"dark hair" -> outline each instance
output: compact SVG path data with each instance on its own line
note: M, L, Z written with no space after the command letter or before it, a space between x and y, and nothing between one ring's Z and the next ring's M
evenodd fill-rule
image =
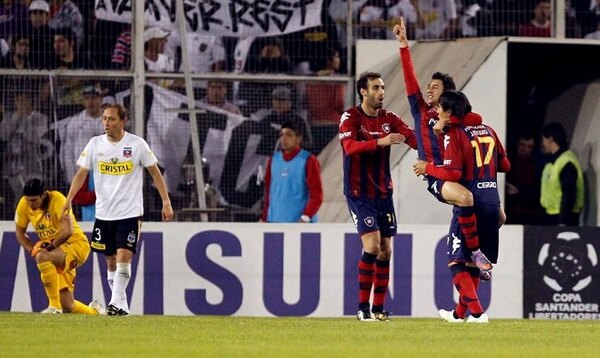
M356 84L356 87L357 93L359 97L359 101L362 102L363 98L363 97L360 91L362 89L368 89L368 81L371 80L377 79L382 77L380 73L372 72L363 72L360 76Z
M119 104L115 103L113 104L106 104L102 109L103 111L109 108L117 109L118 114L120 119L128 119L128 113L124 106L123 106Z
M561 148L568 147L568 143L565 129L562 124L557 122L553 122L543 127L542 132L542 136L546 138L552 137L553 139Z
M23 194L26 196L35 196L42 195L46 190L44 182L41 179L37 178L30 178L24 185L23 190Z
M456 87L455 83L453 79L450 75L444 73L438 72L434 72L431 78L432 79L440 80L442 82L444 91L450 90L455 91Z
M450 110L452 113L452 115L458 118L464 118L467 114L471 112L472 108L467 97L462 92L456 91L445 91L440 95L439 102L440 105L444 111Z
M303 136L303 131L300 125L297 123L293 121L287 121L282 124L281 129L287 128L291 130L298 136Z
M62 36L64 37L75 47L77 44L75 33L71 29L67 27L56 29L54 35L57 36Z
M28 35L25 33L15 33L11 35L10 40L10 45L14 47L18 41L22 39L26 39L28 40L30 39Z

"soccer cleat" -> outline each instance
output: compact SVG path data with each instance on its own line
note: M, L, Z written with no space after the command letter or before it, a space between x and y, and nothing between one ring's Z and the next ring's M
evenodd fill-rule
M492 264L483 253L480 249L476 250L476 251L472 252L471 257L472 261L480 270L485 271L489 271L493 268Z
M372 314L370 311L366 310L359 310L357 313L357 319L360 321L376 321L376 319L374 319Z
M372 315L373 318L378 321L390 321L389 314L389 312L385 311L381 311L383 312L373 312Z
M477 318L471 315L467 318L466 322L469 323L488 323L489 321L488 315L484 313L479 317L477 317Z
M454 323L463 323L464 321L463 319L454 317L454 310L449 311L442 309L441 308L438 312L441 318L447 322Z
M63 313L61 309L58 309L54 307L50 306L40 312L42 314L61 314Z
M113 304L109 304L106 311L108 316L128 316L129 314L129 312L117 307Z
M492 271L481 271L480 269L479 276L481 281L487 281L491 280L492 273L490 272Z
M97 311L98 315L107 315L107 311L104 308L97 300L94 300L90 302L88 306Z

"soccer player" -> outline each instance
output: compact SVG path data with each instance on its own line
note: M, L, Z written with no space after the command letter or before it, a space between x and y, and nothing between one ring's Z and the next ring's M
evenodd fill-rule
M88 306L74 299L73 293L76 274L76 268L85 263L90 251L90 246L86 237L76 221L72 211L64 211L63 206L66 200L60 192L47 190L40 179L34 178L28 180L23 187L23 195L17 206L15 218L16 230L16 237L20 245L31 253L32 258L36 260L42 283L49 301L49 306L40 313L47 314L74 313L94 315L106 313L103 307L94 299ZM31 223L39 239L35 245L26 232L27 227Z
M398 115L382 108L384 99L384 82L379 73L367 72L360 75L356 87L361 104L342 113L339 126L339 137L343 150L344 192L352 219L361 237L363 252L358 264L359 302L358 321L389 321L388 313L383 309L388 286L391 252L391 239L396 233L396 221L392 195L393 186L390 171L390 146L405 143L416 150L417 146L415 135L412 129L408 127ZM374 293L372 308L370 302L372 287Z
M419 87L411 57L406 32L404 18L401 18L401 23L394 26L394 32L400 44L400 55L405 82L405 86L410 107L415 123L415 131L417 138L419 159L437 165L442 165L444 154L444 136L434 131L434 126L438 121L438 114L436 110L440 95L446 90L455 90L456 88L453 78L447 74L435 72L429 82L427 90L427 101L424 97ZM473 208L473 194L463 186L455 182L445 181L425 175L428 184L427 190L441 202L456 206L458 210L458 221L468 248L472 251L473 258L478 267L484 272L491 270L492 265L480 249L478 233L476 229L477 221ZM480 119L480 117L470 118L464 119L467 121ZM489 273L481 275L489 280ZM482 123L465 123L469 125L477 125Z
M102 120L105 134L91 138L77 161L79 168L72 181L64 208L66 210L71 209L71 202L83 183L90 170L92 170L96 193L96 215L91 246L92 250L104 254L107 262L107 278L112 294L107 310L108 315L129 315L129 308L125 289L129 282L131 271L131 262L137 246L143 212L143 167L147 168L162 199L162 221L170 221L173 215L173 211L164 179L157 165L157 160L145 140L125 131L127 111L119 103L104 107Z
M439 120L436 127L450 126L444 139L446 146L443 165L437 166L430 162L420 161L414 164L414 172L418 175L426 174L432 177L461 184L473 193L474 201L474 211L478 218L477 229L481 238L481 246L492 263L497 263L499 234L498 219L500 207L500 200L497 188L497 172L507 172L511 167L503 146L493 129L489 126L484 124L469 126L465 124L469 118L481 122L480 115L471 112L471 106L464 93L453 91L446 91L440 96L438 109ZM480 280L478 268L474 265L463 233L459 226L459 209L455 206L453 210L453 216L448 238L448 265L453 277L453 283L459 293L459 302L453 312L442 309L438 312L442 318L449 322L462 322L468 308L471 313L466 322L487 323L489 318L484 314L477 295L477 288Z

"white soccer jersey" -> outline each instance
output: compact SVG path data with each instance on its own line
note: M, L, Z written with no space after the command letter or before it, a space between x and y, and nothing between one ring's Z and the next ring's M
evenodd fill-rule
M117 220L143 216L143 172L144 168L157 163L157 159L144 139L126 132L124 136L118 143L110 142L106 135L93 137L88 143L78 159L77 165L93 171L96 195L96 218L103 220Z

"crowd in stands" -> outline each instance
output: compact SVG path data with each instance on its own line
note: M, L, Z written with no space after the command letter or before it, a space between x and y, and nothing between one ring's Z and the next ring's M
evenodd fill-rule
M406 20L409 37L421 40L484 36L525 36L552 37L552 9L550 0L351 0L325 0L321 17L322 25L279 36L255 37L224 37L203 33L188 33L186 39L189 69L193 73L231 72L236 73L304 75L322 78L351 73L347 60L353 44L349 43L346 31L348 5L352 8L353 39L392 39L393 35L390 30L402 15ZM130 24L96 19L94 12L94 1L74 0L3 0L0 4L0 69L41 70L132 70L132 28ZM0 81L3 89L19 89L13 93L5 92L0 100L1 129L0 145L12 144L2 150L3 191L0 195L2 205L13 206L12 199L19 198L24 178L20 174L43 175L42 164L43 153L33 156L39 160L24 162L23 152L36 153L44 149L45 141L64 141L59 123L78 123L75 118L98 117L98 104L113 100L110 96L129 87L129 82L110 81L41 76L28 82L4 77ZM294 121L304 133L304 148L316 154L337 134L337 122L345 107L346 83L321 81L294 83L255 81L228 82L212 80L193 80L194 98L222 110L266 123L276 132L269 134L269 138L277 138L281 124ZM145 68L148 72L183 72L181 49L182 39L178 32L150 26L143 33ZM600 39L600 0L572 0L566 2L566 37ZM151 83L183 94L184 82L178 79L158 79L153 77ZM68 170L64 178L56 179L64 185L69 183L72 170ZM268 155L275 143L261 144ZM61 158L67 153L75 155L62 147ZM7 196L6 181L12 190ZM248 133L258 131L251 126ZM213 171L223 169L215 165ZM59 162L52 165L66 166Z

